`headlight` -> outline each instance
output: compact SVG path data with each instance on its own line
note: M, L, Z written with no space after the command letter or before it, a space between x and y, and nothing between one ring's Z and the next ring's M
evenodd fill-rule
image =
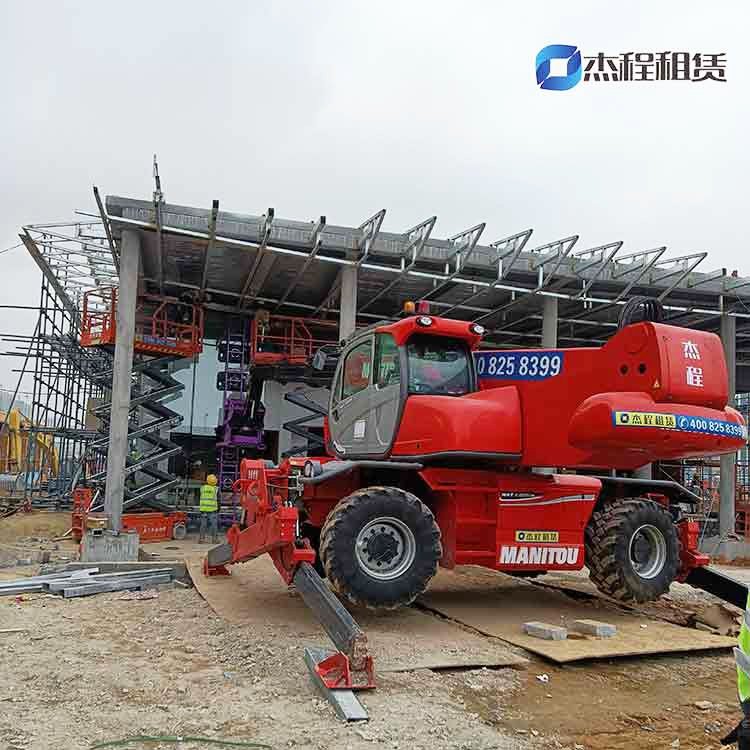
M478 324L472 323L469 328L472 333L479 336L483 336L486 331L485 327Z
M417 324L424 327L428 327L432 325L433 321L431 317L425 316L419 316L416 321Z

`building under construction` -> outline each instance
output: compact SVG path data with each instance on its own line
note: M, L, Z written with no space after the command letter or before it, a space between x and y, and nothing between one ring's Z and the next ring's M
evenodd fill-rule
M0 444L3 473L14 476L9 498L29 506L69 508L79 490L87 489L87 508L95 510L119 495L124 510L183 511L188 520L197 507L196 491L208 472L219 475L224 518L232 519L239 462L244 455L274 459L321 447L330 373L311 367L314 354L373 321L398 319L406 301L423 300L438 315L477 322L488 330L483 343L491 348L551 348L603 344L617 328L620 309L635 294L658 298L666 309L668 323L720 333L726 355L732 396L747 419L750 384L750 280L736 271L711 268L708 252L672 253L667 247L629 248L623 240L586 248L575 234L558 239L536 238L532 229L496 233L481 223L461 231L441 232L434 216L401 231L388 231L385 208L351 227L330 223L326 217L283 219L273 209L247 214L221 210L218 199L205 208L166 203L157 170L155 190L150 200L93 194L95 210L69 223L23 225L19 236L41 272L37 323L32 336L4 334L6 353L18 356L18 372L33 377L27 412L15 418L9 403ZM704 533L721 538L745 531L750 515L747 450L720 459L645 467L656 478L671 478L694 488L706 497ZM114 347L124 336L133 346Z

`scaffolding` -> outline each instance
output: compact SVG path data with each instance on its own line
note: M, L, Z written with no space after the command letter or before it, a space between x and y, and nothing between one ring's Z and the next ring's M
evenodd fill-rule
M109 383L105 374L111 370L112 356L108 351L85 349L80 346L80 311L86 290L116 282L116 269L101 222L85 221L24 227L21 238L30 254L42 271L37 323L32 336L6 334L1 338L12 347L5 354L23 358L23 367L16 370L22 379L28 372L32 380L28 419L23 426L26 449L25 469L14 484L14 499L25 507L68 508L72 506L72 490L82 472L95 473L103 466L103 457L89 455L88 448L101 424L94 410L109 398Z

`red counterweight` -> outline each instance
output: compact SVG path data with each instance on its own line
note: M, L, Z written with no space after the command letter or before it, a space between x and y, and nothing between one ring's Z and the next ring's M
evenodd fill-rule
M621 329L602 348L514 351L482 351L474 353L481 390L516 388L520 401L523 444L521 460L522 465L633 469L655 460L714 455L741 449L748 436L741 414L727 405L727 374L721 342L715 334L644 321ZM498 391L497 401L508 399Z

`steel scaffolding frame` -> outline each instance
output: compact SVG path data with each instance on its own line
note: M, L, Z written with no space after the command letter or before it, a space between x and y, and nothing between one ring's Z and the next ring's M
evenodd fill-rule
M72 487L82 473L94 473L101 470L103 458L87 452L90 442L97 436L96 421L91 409L108 398L109 384L103 374L111 369L111 356L108 352L82 348L79 343L80 325L80 307L84 292L94 286L115 283L117 278L112 257L101 234L102 222L85 221L26 226L22 229L21 239L42 272L37 326L32 336L4 335L2 340L16 345L6 354L27 357L33 361L31 408L22 499L23 505L58 509L70 507ZM57 455L59 469L54 481L44 482L34 467L41 464L45 444L53 447Z

